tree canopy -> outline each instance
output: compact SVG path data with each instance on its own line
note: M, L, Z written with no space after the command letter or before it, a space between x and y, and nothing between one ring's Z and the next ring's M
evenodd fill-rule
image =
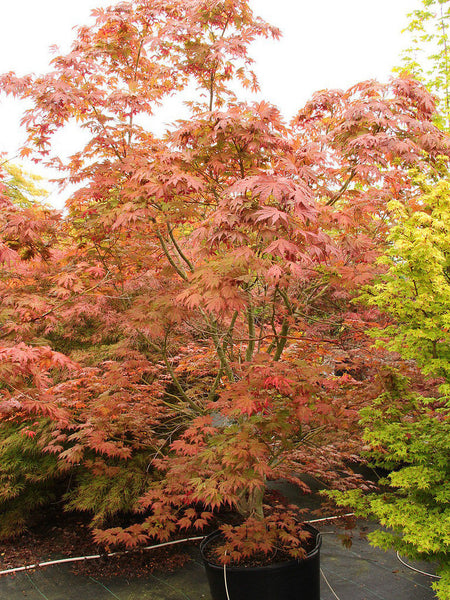
M246 0L135 0L97 11L93 27L81 27L68 55L55 57L49 74L19 77L11 72L0 77L1 89L31 102L23 122L29 136L24 152L60 169L62 180L79 185L62 215L43 206L15 205L3 189L0 258L1 337L0 370L2 378L0 448L3 511L0 522L4 534L19 529L29 511L59 494L68 508L90 511L98 540L108 545L121 542L131 546L152 537L166 539L179 529L202 528L219 508L233 507L252 532L270 522L273 531L284 531L292 556L299 556L289 513L267 514L263 496L267 480L285 477L308 489L293 473L309 473L335 487L362 485L347 464L361 451L358 411L380 395L380 372L397 360L382 350L373 350L365 332L369 324L384 322L378 308L352 304L362 287L387 270L377 259L390 246L389 232L399 210L416 211L422 204L422 185L410 172L417 169L431 186L442 177L450 150L446 136L434 123L434 99L419 82L404 76L383 84L366 80L346 90L318 91L289 124L269 102L246 103L239 100L238 85L257 87L247 48L257 36L278 37L279 31L253 15ZM146 128L146 120L169 95L194 88L189 115L158 137ZM75 120L90 138L64 164L51 148L55 134ZM140 517L127 528L107 528L118 515L135 512Z

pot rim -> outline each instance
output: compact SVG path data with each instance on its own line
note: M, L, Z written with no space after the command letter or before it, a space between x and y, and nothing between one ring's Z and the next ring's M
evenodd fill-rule
M238 566L226 566L226 571L237 571L256 572L262 570L271 570L283 567L287 567L304 562L315 557L319 553L322 542L322 537L319 531L309 524L305 523L304 528L315 536L315 545L313 549L307 553L305 557L301 559L294 559L252 567ZM200 550L203 561L210 569L215 569L223 571L224 565L218 565L207 560L204 554L204 549L210 541L223 533L219 530L215 530L203 539L200 544Z

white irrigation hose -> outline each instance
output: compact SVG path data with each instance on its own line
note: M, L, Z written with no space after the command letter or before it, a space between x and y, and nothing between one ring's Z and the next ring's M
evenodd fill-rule
M398 550L397 552L397 559L406 567L411 570L423 575L438 579L441 579L441 577L418 569L408 564L404 561L402 559L400 556Z
M230 600L227 581L226 564L223 565L224 581L225 589L227 600ZM226 552L225 550L225 554L226 556Z
M320 572L325 582L331 591L334 596L337 600L341 600L337 595L336 593L328 581L322 569L320 569Z
M339 515L323 518L313 520L305 521L305 523L310 524L311 524L328 521L341 519L345 517L355 516L355 514L353 513L347 513L343 515Z
M128 551L121 551L100 555L92 555L61 559L48 561L0 571L0 576L3 575L14 573L22 571L26 571L41 567L66 563L98 559L106 556L109 557L126 554L134 551L130 550ZM148 550L177 544L192 541L197 541L203 539L205 536L196 536L198 537L188 538L166 542L142 548L142 550Z
M125 554L133 551L120 551L99 555L101 554L52 560L4 570L0 572L0 576L19 572L31 570L42 567L66 563L76 562L99 559L106 556L109 557ZM196 536L198 537L189 538L162 543L142 548L142 550L149 550L190 541L196 541L204 539L204 536ZM339 519L344 517L353 516L355 513L348 513L344 515L325 518L308 521L305 523L317 523L326 521Z

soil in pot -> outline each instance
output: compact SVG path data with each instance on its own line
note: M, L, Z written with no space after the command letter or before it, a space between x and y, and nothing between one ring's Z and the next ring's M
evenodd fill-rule
M206 537L200 547L213 600L320 600L320 554L321 538L319 532L311 526L304 526L312 534L310 544L307 548L307 556L301 560L293 560L278 552L273 556L271 564L260 564L267 561L267 557L256 557L243 564L224 567L215 563L214 546L222 543L220 531L215 532Z

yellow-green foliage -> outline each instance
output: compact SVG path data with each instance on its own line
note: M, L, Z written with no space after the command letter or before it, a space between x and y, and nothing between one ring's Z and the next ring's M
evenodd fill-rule
M377 307L392 317L395 323L375 333L379 344L397 352L404 358L415 360L426 375L440 378L440 398L428 398L410 393L408 382L397 376L395 385L387 386L386 391L371 407L362 412L362 421L365 426L365 439L371 449L369 457L373 464L391 471L385 482L389 487L379 494L364 495L358 491L333 495L339 503L351 505L359 515L374 516L388 529L371 534L371 542L385 549L393 547L405 556L437 562L441 578L434 586L440 600L450 600L450 331L450 181L442 180L432 188L423 184L424 193L420 203L421 209L412 213L398 203L390 205L396 222L390 236L390 246L382 260L388 269L384 278L365 292L363 299L369 304Z
M390 246L386 254L381 260L388 268L386 276L363 296L363 300L391 315L396 323L384 329L377 337L388 338L387 342L382 340L378 343L401 354L403 358L416 360L426 375L443 377L446 381L442 389L444 395L449 395L450 367L450 181L442 180L433 187L423 184L425 194L421 198L422 210L411 212L398 202L389 204L397 223L390 233Z
M39 186L42 181L42 177L29 173L19 166L9 162L3 165L3 169L7 174L3 181L6 186L6 195L18 206L25 208L30 206L37 201L41 205L44 199L48 196L48 191Z
M408 14L409 23L405 31L410 35L410 45L402 54L402 66L394 70L399 71L405 70L424 83L437 99L438 114L436 120L438 125L445 129L450 130L450 42L449 37L450 15L450 0L421 0L422 7Z

